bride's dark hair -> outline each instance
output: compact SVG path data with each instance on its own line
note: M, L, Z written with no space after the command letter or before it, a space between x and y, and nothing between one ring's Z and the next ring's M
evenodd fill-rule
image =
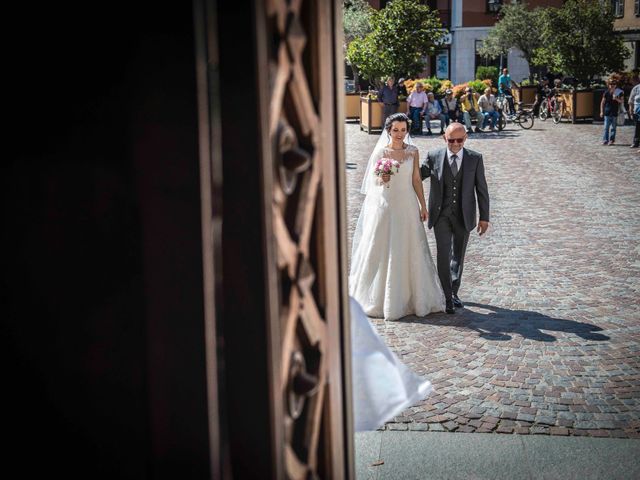
M392 127L392 122L405 122L407 127L407 132L409 129L410 121L407 115L403 113L394 113L386 118L384 128L388 134Z

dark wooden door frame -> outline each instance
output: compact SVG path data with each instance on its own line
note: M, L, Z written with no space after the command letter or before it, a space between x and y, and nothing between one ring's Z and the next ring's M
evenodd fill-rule
M353 440L350 386L350 344L346 279L346 217L342 112L341 4L336 1L255 1L247 3L198 0L194 2L198 76L206 333L209 406L213 472L220 472L223 478L293 478L317 473L325 478L354 478ZM291 168L298 154L306 166ZM309 380L310 388L300 387L301 380Z

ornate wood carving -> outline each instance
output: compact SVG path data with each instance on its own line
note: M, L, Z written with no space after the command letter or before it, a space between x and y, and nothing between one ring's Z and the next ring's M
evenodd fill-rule
M326 170L326 162L334 162L326 143L327 124L335 128L332 116L324 114L320 102L334 102L334 91L319 100L318 91L323 67L317 52L323 22L332 22L330 2L294 0L271 0L266 2L270 97L269 104L269 136L273 149L273 171L272 222L277 253L279 317L281 337L280 368L280 393L283 399L284 445L285 472L289 479L334 478L348 475L343 453L335 454L334 449L344 450L344 431L336 432L335 420L327 417L342 418L343 405L329 399L329 374L335 375L335 388L343 382L340 366L340 331L329 336L327 316L327 294L340 299L340 286L327 273L336 274L340 269L327 268L326 261L338 262L338 256L328 257L326 252L337 248L337 227L329 230L334 236L330 245L322 231L324 196L336 188L322 189L323 174ZM331 354L339 359L330 361ZM331 112L333 108L325 108L324 112ZM328 178L328 182L336 182L335 178ZM322 45L330 51L333 46ZM330 312L338 312L334 305Z

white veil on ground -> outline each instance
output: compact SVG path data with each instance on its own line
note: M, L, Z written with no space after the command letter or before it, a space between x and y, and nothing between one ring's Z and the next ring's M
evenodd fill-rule
M417 375L396 356L383 341L356 300L350 297L352 349L352 379L355 428L356 432L375 430L411 406L421 401L431 393L433 388L429 380Z

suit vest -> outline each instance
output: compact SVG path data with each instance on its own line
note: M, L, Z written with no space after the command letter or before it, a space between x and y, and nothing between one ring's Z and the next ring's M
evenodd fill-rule
M462 162L461 167L457 173L457 174L454 178L449 162L448 154L446 155L443 164L443 199L441 213L440 215L451 217L461 220L463 219L461 204L461 194L462 172L464 166L464 162Z

